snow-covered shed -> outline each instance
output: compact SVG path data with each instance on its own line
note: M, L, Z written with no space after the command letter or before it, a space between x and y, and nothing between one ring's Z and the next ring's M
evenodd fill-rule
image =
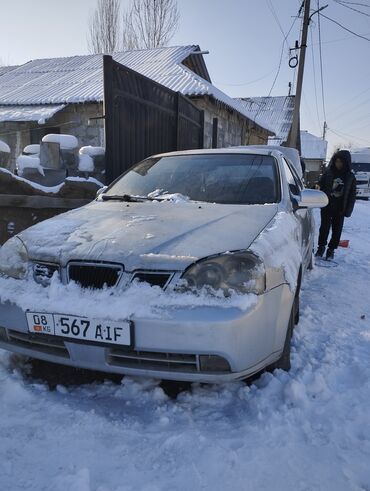
M77 137L81 146L104 146L103 97L103 55L85 55L62 58L40 59L27 62L23 65L0 72L0 138L8 143L12 151L12 163L26 145L37 143L48 133L68 133ZM253 114L241 101L231 98L212 84L200 46L191 45L114 53L113 57L116 61L169 88L191 98L194 103L205 112L204 139L204 147L237 145L249 143L265 143L273 133L269 126L253 119Z

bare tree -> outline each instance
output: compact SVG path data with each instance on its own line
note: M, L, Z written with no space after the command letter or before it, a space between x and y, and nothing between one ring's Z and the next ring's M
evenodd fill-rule
M119 0L98 0L98 4L89 21L88 42L88 48L91 53L103 53L110 54L120 49L120 7Z
M176 0L132 0L131 8L123 15L123 49L131 49L154 48L163 46L167 44L173 36L177 29L179 20L179 12Z

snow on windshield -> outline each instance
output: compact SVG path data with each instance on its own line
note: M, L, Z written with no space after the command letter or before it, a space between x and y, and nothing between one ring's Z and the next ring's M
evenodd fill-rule
M182 193L172 193L172 194L167 192L162 189L157 189L147 195L147 197L152 198L158 198L159 200L163 200L170 201L175 203L186 202L190 201L190 197L180 194Z

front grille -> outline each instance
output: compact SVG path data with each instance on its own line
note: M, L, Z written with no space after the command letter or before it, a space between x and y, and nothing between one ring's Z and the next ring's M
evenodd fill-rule
M138 368L150 370L176 371L187 372L197 372L199 369L199 364L197 359L197 355L191 354L184 354L159 352L139 351L126 348L114 348L112 349L108 349L108 364L116 366L131 368Z
M158 286L162 288L166 286L170 279L172 275L171 273L153 272L142 271L138 271L133 274L132 281L146 282L152 286Z
M82 288L101 289L105 286L108 287L112 287L117 284L121 276L123 269L121 265L102 263L70 263L68 266L68 279L74 281L79 284Z
M356 180L356 184L359 185L368 185L368 181L366 180Z
M13 330L8 330L8 342L11 344L28 349L61 357L65 358L69 358L69 353L65 346L64 342L60 339L44 334L40 334L26 333Z

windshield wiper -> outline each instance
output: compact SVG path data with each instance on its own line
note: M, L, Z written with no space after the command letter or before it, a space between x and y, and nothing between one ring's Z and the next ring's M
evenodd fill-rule
M112 195L102 194L101 196L102 200L107 201L112 200L128 202L142 202L147 200L149 198L137 196L133 196L128 194L118 195Z

